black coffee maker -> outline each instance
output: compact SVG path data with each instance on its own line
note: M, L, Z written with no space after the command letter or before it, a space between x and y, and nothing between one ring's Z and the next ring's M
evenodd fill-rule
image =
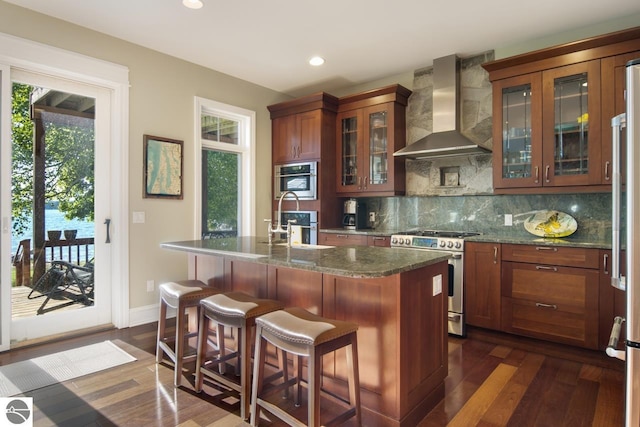
M356 230L357 206L357 200L353 199L349 199L344 202L343 218L342 222L343 228L347 229Z

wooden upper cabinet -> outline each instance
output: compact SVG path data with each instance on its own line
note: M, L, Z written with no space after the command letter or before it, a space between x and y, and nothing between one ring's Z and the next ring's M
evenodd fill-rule
M602 99L602 123L601 130L602 138L601 175L603 184L611 184L612 174L611 166L612 162L612 139L611 118L625 112L626 108L625 101L626 79L626 64L631 60L640 58L640 50L632 52L605 58L601 61ZM621 129L621 181L625 182L625 168L626 152L625 148L626 134L626 128Z
M328 140L333 141L335 131L333 126L328 126L329 121L334 122L338 99L326 93L318 93L309 96L269 106L272 122L272 164L294 163L299 161L320 160L323 156L323 141Z
M274 163L284 163L302 160L318 160L321 155L321 117L322 113L319 109L290 116L281 117L274 119L272 123L273 131L273 151Z
M496 193L539 193L573 191L605 191L610 183L611 135L610 119L623 107L624 81L621 69L626 59L636 57L640 48L640 27L639 27L482 64L489 73L493 86L493 142L494 187Z
M411 91L399 85L394 85L383 88L341 98L337 118L337 175L336 192L344 196L367 195L371 196L400 195L405 193L405 176L404 159L394 158L393 153L406 145L406 125L405 110Z

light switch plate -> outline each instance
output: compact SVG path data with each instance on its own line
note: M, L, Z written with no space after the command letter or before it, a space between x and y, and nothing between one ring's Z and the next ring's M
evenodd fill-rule
M433 297L442 293L442 275L440 274L438 275L433 277Z
M134 211L133 213L133 217L132 219L133 223L145 223L145 213L143 210L142 212Z

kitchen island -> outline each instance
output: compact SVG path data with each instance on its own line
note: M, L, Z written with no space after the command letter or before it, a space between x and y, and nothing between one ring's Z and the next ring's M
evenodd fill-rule
M354 322L359 325L358 338L361 393L364 425L381 426L415 426L444 396L444 380L447 375L447 309L446 286L448 282L448 253L377 247L288 247L278 244L268 245L264 238L242 237L163 243L162 248L187 252L189 278L197 279L226 291L242 291L257 297L278 299L288 306L297 306L326 317ZM328 355L323 358L323 387L346 396L346 368L343 357Z

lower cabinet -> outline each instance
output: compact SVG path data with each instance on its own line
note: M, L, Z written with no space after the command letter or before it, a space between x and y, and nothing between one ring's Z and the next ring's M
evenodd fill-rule
M464 292L466 324L497 330L501 329L501 244L466 242L464 256Z
M360 234L342 233L328 233L320 232L318 240L320 244L334 246L352 246L356 245L361 246L366 246L391 247L391 240L390 236L376 236Z
M465 322L469 325L591 349L605 349L614 316L623 314L622 295L609 286L610 251L586 248L465 242Z
M502 331L593 349L598 349L599 299L599 250L593 249L571 248L504 244L503 248L502 261ZM529 262L517 262L524 258Z

